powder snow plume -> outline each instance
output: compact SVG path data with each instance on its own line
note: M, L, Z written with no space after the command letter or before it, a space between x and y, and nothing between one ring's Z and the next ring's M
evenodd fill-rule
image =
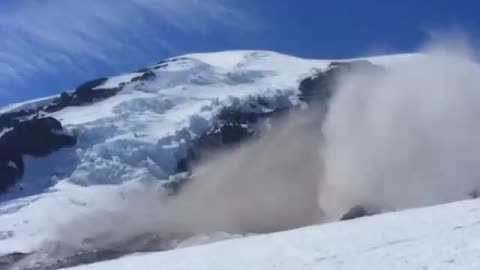
M431 45L424 50L424 55L390 68L384 75L372 77L358 72L344 78L332 103L323 130L326 139L321 151L324 158L325 174L320 178L319 205L325 212L328 218L336 219L355 204L392 210L431 205L465 199L480 187L480 126L478 120L480 113L480 67L465 46L445 46Z

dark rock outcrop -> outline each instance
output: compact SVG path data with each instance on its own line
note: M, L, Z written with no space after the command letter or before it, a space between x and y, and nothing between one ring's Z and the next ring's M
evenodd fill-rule
M16 263L31 254L16 252L13 253L6 254L4 255L0 255L0 269L8 269Z
M341 219L342 221L346 220L350 220L363 217L368 216L379 214L380 211L376 210L369 209L362 206L356 206L351 209L345 214L343 215Z
M155 73L153 71L149 70L145 72L142 75L135 77L131 80L131 82L142 81L147 81L152 79L156 77Z
M480 191L476 189L472 191L468 194L472 199L476 199L480 197Z
M315 101L319 101L324 102L330 99L333 94L335 89L338 85L340 78L352 72L358 71L365 72L370 72L374 73L384 71L384 70L381 66L375 65L365 60L357 60L359 61L345 62L331 62L327 68L327 69L316 72L314 75L306 78L300 82L299 89L302 93L300 97L301 100L309 103Z
M76 88L77 89L70 93L63 93L49 104L43 110L47 112L55 112L60 110L66 107L73 106L80 106L92 103L96 101L103 100L112 96L116 95L122 88L121 86L114 88L104 88L94 89L107 81L107 78L101 78L99 79L93 80L85 83Z
M152 68L156 70L161 69L168 67L168 64L159 64L161 65L157 65L154 67Z
M176 57L178 58L174 58L162 60L155 63L154 66L161 65L165 64L172 63L184 60L188 60L190 58L184 57Z
M35 114L37 112L34 110L22 110L20 111L2 114L0 116L0 131L6 128L12 127L17 124L20 123L22 118L30 116Z
M51 117L46 118L36 118L17 123L12 129L4 134L0 139L0 191L5 191L9 188L14 185L17 180L22 177L25 169L23 158L24 154L36 157L41 157L46 156L64 147L72 146L76 144L76 137L65 133L62 124L57 120Z
M4 149L10 149L19 152L24 155L29 155L37 157L45 156L65 146L71 146L75 144L76 140L74 136L66 134L61 123L54 118L50 117L44 118L34 118L34 119L22 122L15 126L14 129L8 132L0 138L0 146Z

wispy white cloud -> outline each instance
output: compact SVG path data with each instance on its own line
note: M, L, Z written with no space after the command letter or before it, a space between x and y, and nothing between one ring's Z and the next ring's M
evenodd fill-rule
M0 3L0 67L0 88L8 88L21 83L34 73L56 74L65 67L79 71L90 68L81 61L91 60L115 65L115 57L130 58L129 62L134 62L133 57L141 58L147 48L175 53L175 45L167 40L168 31L172 30L186 34L193 32L197 34L207 32L211 27L224 28L253 29L255 24L238 5L242 2L235 0L72 0L7 0Z

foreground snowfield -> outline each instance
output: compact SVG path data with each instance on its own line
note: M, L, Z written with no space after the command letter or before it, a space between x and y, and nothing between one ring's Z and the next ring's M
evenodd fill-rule
M396 212L349 221L333 223L303 228L291 231L231 240L200 246L159 253L143 254L136 254L112 261L82 266L72 269L83 270L103 270L112 269L121 270L138 269L147 270L160 269L193 270L248 269L252 270L351 269L385 269L394 270L417 269L456 269L460 270L471 269L480 269L480 200L472 200L426 208Z

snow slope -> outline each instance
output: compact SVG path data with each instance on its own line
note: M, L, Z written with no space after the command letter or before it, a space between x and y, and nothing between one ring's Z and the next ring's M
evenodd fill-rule
M46 242L60 240L55 224L67 224L82 214L100 210L108 213L116 210L126 203L129 194L137 189L140 181L165 182L174 173L177 162L184 157L190 142L208 129L221 108L259 96L263 97L274 107L281 108L298 104L298 84L301 79L311 74L313 69L325 69L332 60L310 60L264 51L232 51L226 52L186 55L158 63L150 67L156 76L152 79L141 81L130 81L141 73L137 72L108 79L100 88L109 88L124 84L123 90L111 98L86 106L66 108L50 115L60 120L67 129L78 136L78 144L75 148L63 149L45 158L26 157L26 173L15 189L0 197L0 254L15 252L34 252ZM391 65L419 55L415 54L406 54L368 58L374 64ZM3 114L22 108L40 106L52 98L12 105L0 110ZM155 189L161 194L161 187L156 185Z
M349 221L316 226L278 233L224 241L217 243L159 253L143 254L136 254L112 261L77 267L71 269L84 270L98 270L115 269L119 270L138 269L218 270L223 269L277 270L340 269L385 269L394 270L417 269L454 269L463 270L480 268L480 227L480 201L474 200L427 208L396 212Z

